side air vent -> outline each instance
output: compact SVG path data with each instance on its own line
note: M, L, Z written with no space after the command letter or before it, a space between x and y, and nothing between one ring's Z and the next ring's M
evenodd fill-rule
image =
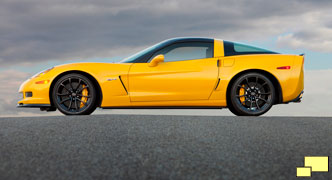
M128 92L121 78L121 76L119 76L119 79L122 84L122 85L124 88L127 94L128 94Z
M32 97L33 96L32 92L25 92L25 97Z

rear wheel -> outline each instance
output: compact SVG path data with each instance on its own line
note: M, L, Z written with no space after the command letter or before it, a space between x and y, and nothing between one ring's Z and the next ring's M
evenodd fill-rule
M88 115L92 113L96 108L96 101L97 97L96 94L96 90L92 82L86 77L80 74L72 73L73 74L68 74L60 78L56 83L53 89L52 96L53 101L55 105L63 114L68 115Z
M261 74L257 73L249 73L241 76L232 84L229 101L230 100L229 108L234 114L242 116L258 116L263 114L267 112L271 108L274 103L275 99L275 89L272 82L265 76Z

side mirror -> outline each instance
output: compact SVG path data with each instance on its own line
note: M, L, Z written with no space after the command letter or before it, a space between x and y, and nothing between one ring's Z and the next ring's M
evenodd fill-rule
M153 67L157 66L160 62L164 62L164 55L160 54L160 55L155 56L148 65L150 66L148 67Z

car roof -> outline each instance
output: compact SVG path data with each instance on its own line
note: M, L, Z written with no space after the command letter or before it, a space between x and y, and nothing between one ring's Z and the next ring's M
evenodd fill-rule
M214 42L214 39L213 38L209 38L195 37L176 37L178 38L173 38L166 40L166 41L170 43L181 42Z

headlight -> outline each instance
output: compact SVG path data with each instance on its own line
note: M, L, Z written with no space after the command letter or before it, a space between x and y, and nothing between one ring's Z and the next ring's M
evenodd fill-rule
M37 75L32 76L32 78L35 78L47 73L47 72L51 71L54 67L47 69L36 74Z
M24 97L23 92L19 92L17 99L20 100L24 99Z

